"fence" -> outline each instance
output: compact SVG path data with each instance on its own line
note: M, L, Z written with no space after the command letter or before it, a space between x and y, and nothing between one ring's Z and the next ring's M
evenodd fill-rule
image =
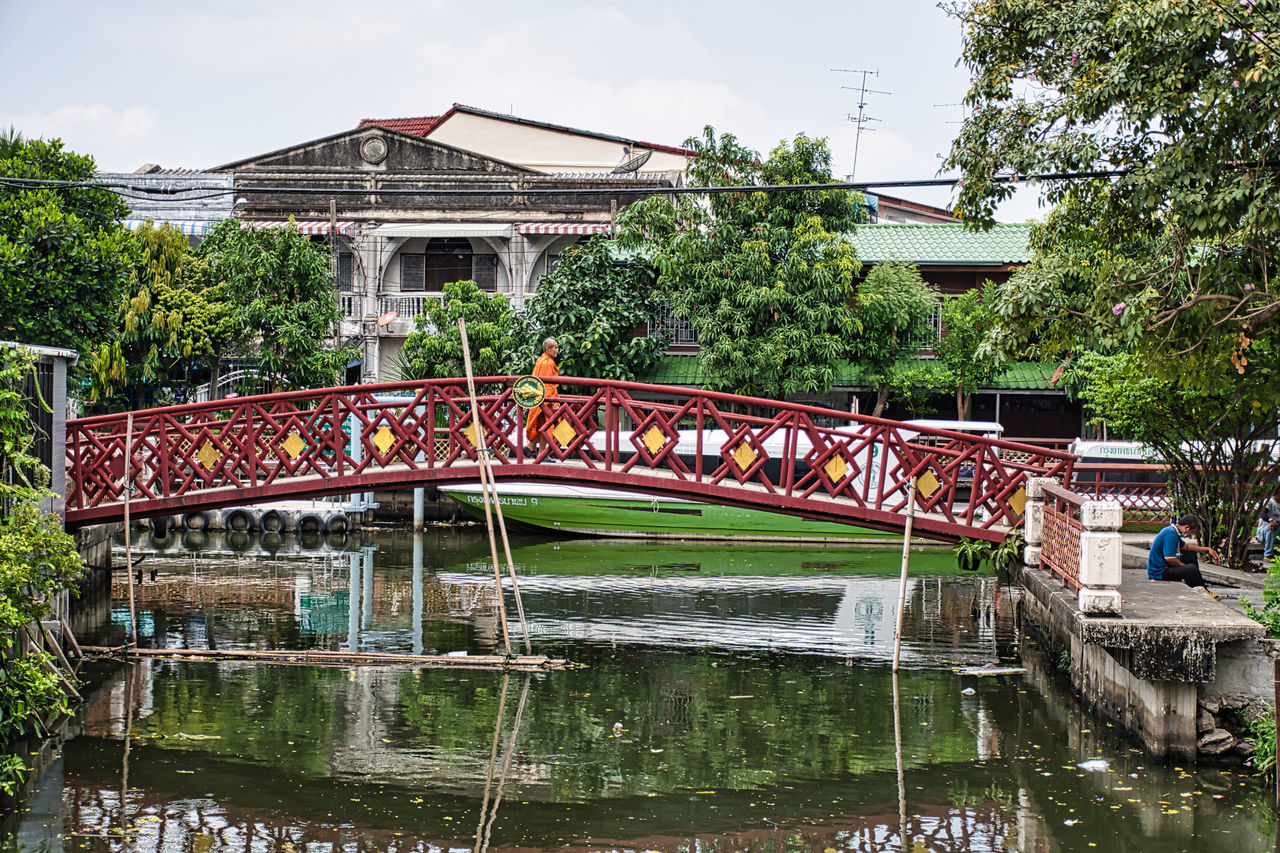
M1025 555L1027 565L1042 568L1076 589L1078 606L1081 612L1092 615L1121 615L1120 584L1123 546L1119 530L1123 522L1124 511L1119 501L1095 501L1061 486L1054 479L1033 477L1027 480L1027 500L1024 531L1027 545Z
M1073 470L1072 489L1078 494L1094 500L1114 500L1122 506L1126 524L1138 526L1164 526L1174 513L1173 502L1168 492L1165 466L1156 464L1078 463Z

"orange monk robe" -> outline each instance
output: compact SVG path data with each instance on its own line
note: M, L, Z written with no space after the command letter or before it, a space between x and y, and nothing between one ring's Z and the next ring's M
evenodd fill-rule
M559 370L554 358L545 352L538 357L533 370L533 375L544 381L546 399L558 397L558 385L547 382L548 378L559 376ZM526 435L527 439L532 442L535 438L538 430L546 423L546 415L542 405L530 408L528 412Z

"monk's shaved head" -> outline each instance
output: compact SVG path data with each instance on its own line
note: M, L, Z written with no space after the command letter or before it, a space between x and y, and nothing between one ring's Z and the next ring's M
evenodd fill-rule
M553 348L558 346L557 342L552 338L546 338L543 343L542 348L544 352L549 352Z

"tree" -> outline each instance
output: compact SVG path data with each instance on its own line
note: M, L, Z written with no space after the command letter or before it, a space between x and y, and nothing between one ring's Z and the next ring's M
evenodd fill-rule
M647 253L658 272L658 289L677 318L688 321L698 334L702 369L710 389L770 397L828 391L861 328L853 312L854 278L860 267L853 246L842 236L852 230L859 216L861 196L844 190L712 193L705 197L682 196L674 203L655 197L636 203L619 217L621 244ZM703 187L831 182L830 155L825 141L800 135L774 149L765 163L728 133L719 137L707 126L702 137L685 141L697 153L689 169L690 184Z
M1262 438L1274 434L1274 419L1260 418L1258 402L1236 393L1206 394L1152 374L1141 357L1128 353L1107 357L1085 356L1083 370L1088 379L1081 393L1097 423L1105 423L1114 432L1144 444L1156 459L1166 462L1172 514L1193 513L1201 523L1202 540L1225 543L1223 550L1228 563L1239 568L1246 563L1248 546L1254 534L1257 508L1273 490L1280 466L1272 451L1272 442Z
M28 352L12 347L0 347L0 662L0 744L8 747L16 738L40 732L40 721L68 711L67 698L52 667L52 657L40 648L29 649L24 655L19 640L21 630L50 614L49 602L55 594L72 586L83 568L73 537L63 530L60 516L42 513L38 503L47 496L48 472L33 455L36 429L30 418L24 388L34 387L34 359ZM28 769L21 757L7 748L0 757L0 794L15 796Z
M973 394L982 386L990 382L999 371L1001 362L984 352L981 347L995 324L994 306L997 299L995 286L988 280L981 289L973 289L944 301L942 311L943 333L935 348L937 356L945 365L950 376L956 399L957 419L964 420L969 418Z
M0 338L18 342L67 348L86 354L96 343L109 339L114 331L115 307L119 304L132 264L132 241L119 222L129 211L120 197L105 189L8 183L3 179L80 182L95 178L94 159L64 150L61 140L27 140L12 129L0 136L0 307Z
M852 356L864 370L865 381L878 388L877 399L872 415L878 417L885 409L893 386L897 362L902 358L916 356L932 331L929 322L930 312L939 299L937 290L925 283L914 265L894 262L876 264L857 288L856 315L863 331L852 343Z
M1274 23L1251 3L1199 2L1127 3L1093 0L1063 4L1042 0L995 0L954 7L965 26L964 60L971 70L970 114L945 164L964 171L958 208L976 224L990 221L996 204L1013 190L998 176L1101 169L1116 173L1104 178L1050 182L1046 196L1059 206L1033 234L1036 261L1000 287L998 322L987 349L1004 358L1021 349L1051 363L1085 358L1089 352L1124 356L1125 371L1105 370L1089 383L1163 380L1162 396L1177 395L1184 413L1194 400L1199 414L1173 417L1180 447L1244 441L1274 428L1280 403L1280 346L1275 323L1280 297L1274 282L1280 242L1280 178L1270 164L1275 155L1274 110L1280 82L1272 67L1279 55ZM1198 514L1257 473L1254 461L1232 452L1207 469L1212 478L1198 477L1183 453L1165 459ZM1245 517L1199 517L1202 529L1246 530L1255 508L1230 501L1226 511ZM1113 395L1109 406L1096 396L1097 410L1137 430L1144 424L1125 421L1124 399ZM1244 421L1211 413L1232 406L1243 407ZM1242 539L1227 548L1233 565L1243 559Z
M657 361L667 343L667 337L635 334L658 319L662 303L654 294L654 273L646 264L615 261L608 239L595 235L586 243L566 249L554 271L540 280L536 296L528 303L525 318L531 332L521 346L527 366L531 366L541 352L541 342L548 337L556 338L562 353L559 366L563 374L630 381Z
M415 319L415 331L408 336L400 352L400 378L405 381L463 376L465 371L460 331L458 325L459 318L465 319L474 376L493 376L516 372L522 328L504 296L483 292L472 280L444 284L442 301L425 301L424 312Z
M260 373L276 388L309 388L335 385L341 371L356 353L353 348L335 346L334 337L342 316L336 297L328 251L305 238L294 225L282 228L250 229L234 219L220 223L197 248L196 255L210 265L212 280L231 306L231 323L238 336L236 347L243 356L257 357Z
M196 375L216 373L216 364L234 341L231 310L219 288L212 282L208 264L190 251L188 239L173 225L146 222L135 232L139 247L139 258L118 313L118 338L98 346L91 359L93 400L110 398L119 388L133 389L135 406L147 399L146 389L169 387L191 381L191 367L201 368Z

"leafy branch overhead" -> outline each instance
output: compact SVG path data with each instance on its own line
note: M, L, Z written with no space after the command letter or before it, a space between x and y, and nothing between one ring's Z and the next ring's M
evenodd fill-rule
M1280 175L1275 171L1275 104L1280 96L1280 81L1273 69L1280 55L1280 43L1270 18L1250 4L1182 0L1118 4L1110 0L988 0L954 4L952 11L965 27L963 60L973 74L968 117L945 165L964 173L957 206L976 225L991 223L996 205L1014 191L996 176L1101 169L1122 172L1113 179L1048 182L1046 198L1061 205L1038 232L1038 262L1003 289L1004 311L1014 338L1038 338L1045 357L1062 356L1079 342L1100 348L1139 341L1159 357L1151 366L1212 387L1216 375L1239 375L1255 357L1273 360L1266 338L1280 313L1280 293L1274 283L1280 226Z

